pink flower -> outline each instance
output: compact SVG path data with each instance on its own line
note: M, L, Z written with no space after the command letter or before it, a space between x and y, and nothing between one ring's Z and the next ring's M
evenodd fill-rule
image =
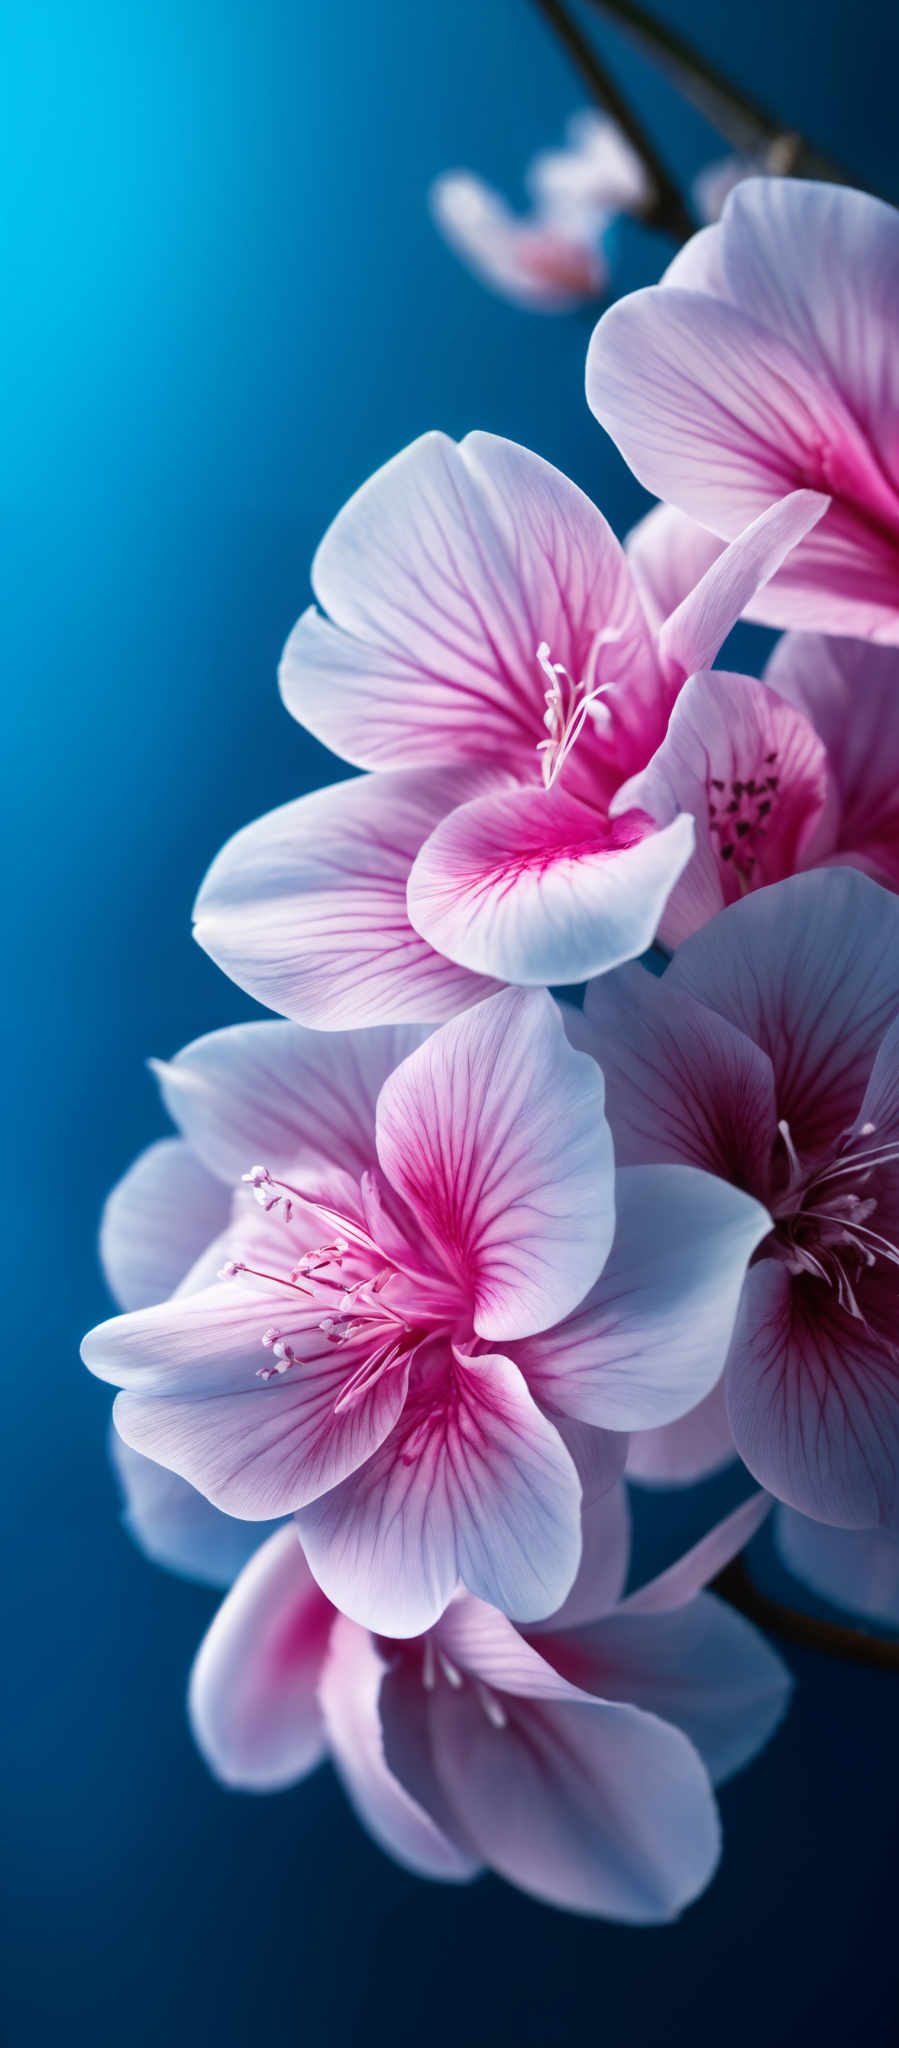
M767 1220L757 1204L705 1174L654 1171L615 1178L599 1068L567 1043L559 1014L546 992L504 992L429 1036L408 1028L326 1036L281 1023L240 1026L196 1042L160 1073L164 1096L202 1168L232 1187L253 1154L267 1162L245 1172L228 1226L199 1257L172 1299L104 1323L84 1341L90 1369L126 1390L115 1403L115 1424L127 1445L169 1468L225 1511L252 1521L296 1513L309 1563L329 1598L355 1618L399 1637L431 1624L460 1582L523 1620L553 1611L566 1596L579 1563L581 1474L597 1492L621 1471L631 1428L665 1422L695 1404L721 1370L746 1264ZM131 1220L123 1194L106 1224L107 1262Z
M591 986L577 1041L592 1044L605 1067L617 1155L626 1162L684 1161L718 1173L766 1204L772 1224L748 1271L725 1371L724 1398L711 1396L699 1418L685 1419L672 1446L655 1438L642 1476L680 1478L728 1455L727 1422L737 1450L761 1485L806 1515L844 1528L899 1530L899 1122L899 902L862 874L846 868L798 876L736 902L680 948L661 981L632 967Z
M831 1604L877 1621L899 1627L899 1534L891 1529L850 1530L825 1526L786 1507L779 1508L775 1522L776 1542L785 1563L794 1575Z
M565 148L537 155L526 176L532 205L528 214L516 215L488 185L468 171L445 172L433 182L429 196L432 217L450 246L484 283L516 303L541 312L565 311L601 294L609 275L601 244L603 234L616 212L642 213L651 197L642 163L614 123L590 111L572 118Z
M574 983L645 950L693 843L692 821L677 816L659 832L641 809L610 810L615 791L650 759L666 730L671 706L686 675L708 666L752 594L823 511L827 500L803 491L770 510L711 564L708 574L656 631L650 628L623 552L600 514L570 482L527 450L477 433L458 446L440 435L425 436L374 476L340 513L317 552L312 580L330 619L310 607L288 640L280 675L285 704L325 743L374 774L305 796L240 832L217 857L199 895L195 935L221 967L262 1001L315 1026L445 1018L503 982Z
M487 1866L530 1893L562 1907L637 1923L671 1919L705 1887L718 1861L719 1830L711 1788L749 1760L769 1738L786 1707L790 1682L779 1659L745 1621L700 1588L751 1536L767 1505L754 1498L653 1583L621 1600L629 1552L623 1489L615 1489L585 1517L585 1565L566 1607L531 1638L475 1598L459 1596L432 1630L410 1641L378 1638L330 1609L309 1573L292 1530L281 1531L266 1543L227 1596L198 1653L189 1690L194 1736L214 1773L228 1785L263 1792L294 1782L329 1752L361 1820L389 1854L420 1875L462 1883Z
M429 201L432 217L450 247L483 283L514 303L534 311L563 312L601 295L609 274L601 249L601 228L606 223L579 215L555 219L535 207L529 214L517 214L483 181L468 171L445 172L430 186Z
M706 670L690 678L674 705L666 736L647 768L623 787L610 808L640 807L662 828L685 812L695 820L695 848L661 915L658 937L672 949L724 907L747 893L807 868L837 863L857 866L891 888L899 883L899 650L863 642L787 633L776 648L763 679Z
M753 609L766 622L893 641L899 640L899 284L899 213L878 199L845 188L770 177L741 182L728 199L721 222L697 235L671 265L661 286L634 294L608 310L595 331L588 356L587 386L590 405L642 482L720 537L732 537L765 507L800 486L828 492L832 501L828 514L795 552Z

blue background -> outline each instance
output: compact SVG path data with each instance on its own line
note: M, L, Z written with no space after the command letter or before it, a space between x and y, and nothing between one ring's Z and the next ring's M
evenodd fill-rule
M183 1714L184 1677L213 1598L146 1565L121 1532L104 1447L108 1397L77 1365L79 1334L108 1309L95 1261L95 1224L104 1191L163 1123L142 1061L251 1010L190 941L189 906L207 862L232 828L338 770L280 709L273 678L281 641L307 598L309 556L330 515L377 464L425 427L488 427L529 443L583 483L622 531L642 502L581 397L587 321L529 318L484 295L441 246L425 215L425 184L443 166L468 163L515 192L526 160L583 96L527 0L347 0L326 6L307 0L27 0L4 11L3 244L7 624L9 1005L12 1150L7 1176L6 1492L8 1899L3 1912L9 2039L19 2048L59 2042L277 2044L548 2043L776 2043L888 2038L895 1994L896 1685L888 1676L790 1653L801 1687L790 1720L762 1761L723 1795L727 1847L719 1880L679 1926L643 1934L563 1917L488 1880L462 1892L420 1884L391 1866L361 1833L328 1773L276 1801L228 1796L211 1783L190 1745ZM855 0L665 1L665 10L744 81L882 189L895 189L895 10ZM681 173L711 152L701 127L603 27L599 35ZM660 253L626 231L621 281L651 275Z

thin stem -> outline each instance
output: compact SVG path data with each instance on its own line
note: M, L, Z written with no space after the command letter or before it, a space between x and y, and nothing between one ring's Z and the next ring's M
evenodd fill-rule
M562 0L534 0L541 14L560 39L591 93L616 122L643 163L654 192L654 203L645 216L648 222L679 242L689 239L695 231L695 224L676 184L657 153L654 143Z
M710 60L694 48L670 25L660 21L635 0L592 0L592 4L630 34L633 40L644 47L676 86L741 154L770 154L769 169L841 183L856 182L843 166L822 153L719 71Z
M874 1635L869 1632L818 1618L792 1608L760 1591L753 1582L742 1558L737 1558L725 1567L712 1582L713 1590L754 1622L796 1643L848 1661L899 1672L899 1641Z

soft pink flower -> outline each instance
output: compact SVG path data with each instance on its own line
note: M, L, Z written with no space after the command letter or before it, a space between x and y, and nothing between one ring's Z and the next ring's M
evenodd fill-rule
M406 1028L324 1036L282 1023L240 1026L198 1041L160 1072L164 1096L202 1168L232 1187L254 1155L263 1158L239 1193L228 1226L198 1258L171 1300L106 1322L85 1340L84 1357L94 1371L124 1389L114 1420L125 1442L196 1486L215 1505L252 1521L296 1512L311 1567L337 1606L394 1635L415 1633L441 1613L459 1582L521 1619L550 1613L566 1595L578 1565L581 1474L599 1491L622 1469L630 1429L666 1421L694 1405L721 1370L746 1264L767 1220L757 1204L707 1175L666 1171L614 1177L600 1069L568 1044L557 1009L544 992L505 991L431 1035ZM130 1226L129 1202L121 1191L105 1225L108 1264Z
M388 1853L414 1872L446 1881L467 1881L486 1865L526 1891L559 1906L635 1923L671 1919L705 1886L718 1860L719 1832L711 1786L741 1767L768 1739L788 1703L789 1680L779 1659L748 1624L701 1588L754 1533L767 1504L753 1498L656 1581L622 1600L629 1545L623 1489L617 1489L585 1514L584 1565L566 1607L531 1637L469 1595L455 1599L435 1627L411 1641L377 1638L329 1608L310 1575L292 1530L276 1533L249 1564L221 1607L200 1649L191 1679L190 1710L195 1737L213 1772L228 1785L261 1792L295 1782L328 1751L363 1822Z
M488 185L469 171L445 172L434 181L428 196L433 219L452 249L484 283L516 303L541 312L563 311L599 296L607 283L608 269L602 249L602 235L618 212L641 214L652 196L642 163L613 122L589 111L571 119L566 147L537 154L526 176L532 206L527 214L515 214Z
M318 549L313 572L315 592L330 618L310 607L289 637L280 682L288 709L336 752L378 773L304 796L238 833L216 858L199 896L195 935L220 966L262 1001L315 1026L446 1017L502 982L574 983L644 951L693 844L692 820L681 815L657 832L643 810L609 808L622 783L647 763L664 736L672 704L687 674L707 667L752 595L822 512L827 500L803 491L772 508L714 561L702 581L655 630L649 626L625 556L600 513L566 478L522 447L478 433L458 445L435 433L413 444L370 480L340 513Z
M776 1542L784 1562L793 1574L831 1604L876 1621L899 1627L899 1532L883 1529L849 1530L825 1526L787 1507L780 1507L775 1518Z
M690 678L674 705L666 736L647 768L620 791L611 808L639 806L661 827L685 812L695 820L695 850L668 899L657 929L662 944L673 948L731 901L809 867L853 864L894 890L899 882L899 649L798 633L782 636L762 679L707 671Z
M844 1527L899 1529L899 964L899 902L862 874L844 868L795 877L735 903L680 948L661 981L635 966L592 984L576 1035L604 1061L617 1156L631 1163L685 1161L722 1175L766 1204L772 1225L747 1274L725 1372L726 1416L718 1395L680 1425L672 1444L650 1444L643 1477L684 1478L728 1456L727 1420L737 1449L754 1476L780 1499L820 1521Z
M831 509L752 607L767 622L896 642L899 630L899 212L873 197L841 187L768 177L741 182L727 201L722 221L698 234L675 259L661 285L623 299L603 316L592 338L586 375L589 403L643 483L719 536L732 537L765 507L800 486L829 493Z
M429 200L432 217L448 244L481 281L518 305L541 312L564 312L600 296L609 274L600 244L605 221L575 213L558 219L536 208L526 214L516 214L492 188L469 171L444 172L431 186Z

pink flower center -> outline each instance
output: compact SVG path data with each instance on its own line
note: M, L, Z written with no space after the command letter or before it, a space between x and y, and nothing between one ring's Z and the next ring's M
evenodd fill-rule
M878 1208L878 1196L870 1187L880 1170L899 1164L899 1143L872 1144L860 1142L875 1137L875 1125L867 1122L830 1161L803 1168L793 1143L788 1124L782 1120L778 1126L788 1163L787 1179L771 1209L775 1219L774 1243L768 1246L793 1274L807 1273L831 1286L841 1307L856 1320L866 1321L857 1297L860 1278L881 1260L899 1268L899 1249L892 1239L873 1228L871 1220Z
M283 1324L273 1324L262 1334L262 1345L271 1355L270 1363L260 1368L257 1377L267 1382L304 1363L291 1341L315 1326L333 1347L365 1346L365 1358L348 1379L335 1404L335 1414L348 1409L386 1373L411 1360L425 1340L452 1321L452 1290L436 1276L413 1267L407 1248L396 1243L388 1254L366 1226L272 1175L265 1166L257 1166L243 1176L261 1207L287 1226L314 1216L333 1230L331 1241L304 1249L286 1267L254 1265L242 1258L230 1258L219 1273L226 1280L245 1274L284 1290L285 1314ZM361 1189L363 1214L378 1213L380 1201L374 1175L364 1175Z
M707 785L710 832L715 842L719 860L735 878L742 893L758 885L758 869L768 831L768 821L778 794L780 778L776 771L777 749L765 754L758 777L724 779L710 778Z

